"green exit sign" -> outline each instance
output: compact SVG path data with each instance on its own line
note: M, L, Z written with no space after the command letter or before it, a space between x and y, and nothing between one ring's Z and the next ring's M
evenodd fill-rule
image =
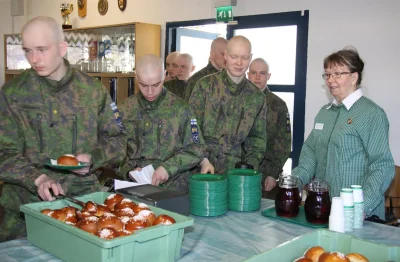
M216 10L216 22L225 22L232 21L233 19L233 17L232 6L224 6L222 7L217 7Z

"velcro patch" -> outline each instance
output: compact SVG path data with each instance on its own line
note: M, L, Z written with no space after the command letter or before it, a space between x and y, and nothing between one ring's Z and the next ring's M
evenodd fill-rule
M125 130L125 127L122 121L122 118L117 106L116 105L113 101L111 104L110 102L110 106L113 112L114 117L116 121L117 126L121 132Z
M191 130L193 141L196 143L200 143L199 135L198 130L197 120L195 119L191 119Z

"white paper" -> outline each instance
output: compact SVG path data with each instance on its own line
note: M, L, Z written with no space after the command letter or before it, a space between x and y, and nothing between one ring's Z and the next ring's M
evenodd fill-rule
M126 181L120 180L115 179L114 182L114 189L116 190L124 188L136 186L140 185L139 183Z
M154 171L155 171L152 165L149 165L145 167L140 171L134 170L129 172L129 176L136 181L137 181L138 184L151 184Z

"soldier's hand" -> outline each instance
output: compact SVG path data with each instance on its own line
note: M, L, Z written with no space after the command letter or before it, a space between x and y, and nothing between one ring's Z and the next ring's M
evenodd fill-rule
M205 174L209 173L214 174L215 170L214 171L214 166L211 164L207 158L204 158L202 162L200 163L201 169L201 174Z
M75 157L79 160L77 161L87 163L89 164L85 167L80 169L74 170L72 171L75 173L81 175L87 175L85 174L89 173L91 164L92 164L91 155L87 154L80 154Z
M270 176L268 176L265 180L264 185L265 191L271 191L276 185L276 179Z
M152 183L150 184L157 186L166 182L169 178L169 177L168 173L164 167L160 166L154 172L152 178Z
M58 182L44 174L42 174L34 182L38 189L38 193L41 198L46 201L50 201L54 200L54 198L51 194L49 190L51 188L54 194L55 195L64 194L64 192L61 186Z

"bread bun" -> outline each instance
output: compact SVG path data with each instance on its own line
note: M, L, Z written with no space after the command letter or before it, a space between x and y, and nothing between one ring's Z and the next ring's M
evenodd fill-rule
M127 207L132 209L132 210L138 205L131 200L126 198L125 198L120 201L120 202L115 205L114 209L117 210L125 208L127 208Z
M76 166L80 163L79 162L75 156L67 154L62 156L57 159L57 164L61 166Z
M141 211L144 210L150 210L150 209L147 204L141 203L137 204L134 208L132 208L136 215L137 214Z
M116 230L117 231L121 231L123 228L123 224L119 218L115 216L104 216L100 218L97 223L98 230L100 230L104 228L112 228Z
M75 226L78 222L78 220L76 216L71 214L67 214L66 218L64 222L67 224Z
M367 258L360 254L356 253L349 253L351 254L347 254L346 256L349 260L351 262L369 262L369 260Z
M111 228L106 228L99 230L99 232L97 234L98 237L105 239L111 239L115 238L119 236L119 234L115 229Z
M293 261L296 262L313 262L313 260L309 258L304 257L300 257L302 258L299 258Z
M89 201L85 203L85 207L87 210L88 211L91 213L96 213L97 211L97 206L94 202L90 201Z
M113 211L116 204L117 204L121 201L122 201L124 197L122 195L118 194L111 194L105 199L104 203L107 207Z
M321 254L325 252L324 248L323 248L320 246L313 246L306 250L305 254L304 252L304 257L307 258L311 259L314 262L318 262L318 258L319 258Z
M107 206L99 204L97 204L97 209L96 213L94 213L95 216L100 217L104 215L106 213L111 213L111 211Z
M68 215L71 215L76 216L76 212L78 209L72 206L65 206L67 207L62 207L64 208L60 209Z
M95 216L89 216L91 217L87 217L77 223L77 226L81 229L89 233L96 235L98 231L97 225L97 221L100 219Z
M128 216L131 217L135 216L135 214L133 210L131 208L127 207L125 208L124 208L117 210L114 211L114 214L118 217Z
M157 217L156 218L153 223L153 225L159 225L157 224L164 225L170 225L176 223L175 219L167 215L162 214Z
M48 214L51 212L54 212L50 209L44 209L40 211L41 213L47 216L52 216Z
M150 226L150 222L146 219L142 217L138 216L135 216L128 220L125 225L125 230L127 230L133 233L135 231L141 229L146 228Z
M350 261L343 253L337 252L325 252L321 254L318 260L318 262L350 262Z
M128 236L132 234L132 232L125 230L123 230L117 233L119 233L119 236Z
M136 215L144 217L145 219L149 220L151 226L154 222L156 218L155 213L149 210L142 210Z

